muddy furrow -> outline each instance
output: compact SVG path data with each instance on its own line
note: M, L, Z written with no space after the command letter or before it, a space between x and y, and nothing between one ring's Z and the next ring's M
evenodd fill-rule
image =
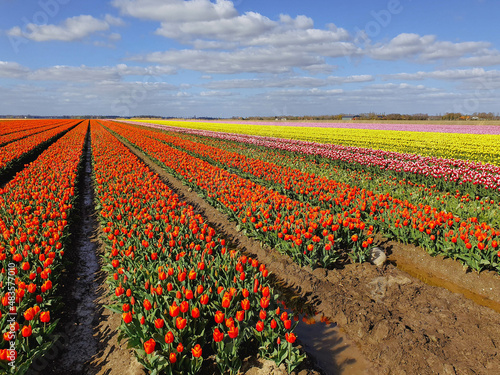
M90 137L88 136L86 142L84 153L83 167L80 173L78 188L78 199L73 221L71 225L71 237L66 255L67 265L64 271L59 288L62 298L63 305L60 315L60 322L54 336L55 343L49 354L39 359L33 364L31 373L54 375L84 374L88 368L91 357L97 353L98 341L93 335L94 319L100 314L94 302L96 298L97 286L96 276L100 268L96 252L96 244L92 240L96 225L93 213L94 212L91 185L90 144Z
M235 223L229 222L226 216L218 211L181 182L167 173L139 150L128 144L130 149L152 169L161 176L172 190L210 220L214 227L228 238L234 246L258 257L259 261L266 263L269 269L308 301L316 305L318 311L334 320L360 350L365 358L358 358L359 362L366 360L368 364L366 373L383 374L415 374L495 374L500 365L497 349L500 344L500 315L493 310L479 305L459 294L453 293L443 288L428 285L398 269L392 263L381 269L368 264L351 264L335 270L301 268L286 257L266 247L237 231Z

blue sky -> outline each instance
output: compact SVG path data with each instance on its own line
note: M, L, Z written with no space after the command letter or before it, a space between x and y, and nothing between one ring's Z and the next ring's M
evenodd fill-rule
M493 0L355 0L347 1L325 0L266 0L112 0L108 1L44 0L32 1L0 0L0 114L75 115L91 114L128 116L146 114L169 116L204 116L221 117L261 115L272 116L378 112L383 113L418 113L441 114L448 112L498 112L500 93L500 35L497 31L500 2Z

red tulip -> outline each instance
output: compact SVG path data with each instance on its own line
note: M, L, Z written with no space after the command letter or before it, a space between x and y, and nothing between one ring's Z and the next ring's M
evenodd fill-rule
M46 323L50 322L50 311L45 311L47 312L41 312L40 315L40 321L44 323Z
M245 299L241 301L241 306L244 311L245 309L245 311L250 309L250 303L248 299Z
M262 332L264 328L264 324L263 322L259 320L256 325L256 329L258 332Z
M241 310L237 311L235 316L236 320L240 321L240 322L244 320L245 318L245 312L244 310Z
M285 333L285 337L288 342L293 344L295 342L296 338L296 337L294 333Z
M174 336L172 332L170 330L165 336L165 341L167 344L171 344L174 340Z
M127 324L129 324L132 320L132 315L130 311L126 313L123 313L122 315L123 321Z
M238 327L233 326L233 327L230 328L228 332L229 337L233 339L237 337L239 333Z
M284 324L285 329L289 330L291 327L291 320L286 320L285 319Z
M144 349L146 353L146 354L150 354L155 350L155 346L156 344L155 340L151 338L152 339L150 339L144 343Z
M179 313L179 308L176 303L175 300L171 306L170 305L169 313L171 317L176 317Z
M33 308L29 308L25 311L24 316L24 318L28 321L32 320L35 316L36 314L34 309Z
M261 320L265 320L267 316L267 312L264 310L260 310L259 317Z
M187 321L187 320L183 318L179 317L177 317L176 321L176 325L177 329L181 330L186 327Z
M23 326L23 327L21 331L23 337L27 337L31 336L32 332L32 328L31 325L27 325L29 326Z
M191 349L193 357L196 358L197 358L201 357L202 353L202 349L200 345L198 344L196 344L194 348Z
M191 316L196 319L197 318L200 316L200 312L198 308L197 309L196 307L191 310Z
M268 298L264 297L262 297L260 301L260 305L263 309L267 309L265 308L269 307L270 301Z
M213 337L215 342L218 342L222 341L224 337L224 333L222 332L217 328L216 327L213 333Z
M228 296L224 296L222 302L222 307L224 308L228 308L230 306L231 298Z
M200 296L200 303L203 305L207 305L209 301L209 299L208 295L205 294Z
M177 358L176 353L172 352L171 354L170 352L169 359L170 363L174 364L177 360Z
M224 313L221 311L217 311L215 315L215 322L219 324L223 322L224 320Z

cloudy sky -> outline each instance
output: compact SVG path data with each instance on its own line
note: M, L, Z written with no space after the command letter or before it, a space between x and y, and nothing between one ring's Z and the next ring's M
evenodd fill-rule
M500 2L496 0L272 0L40 0L34 1L0 0L0 114L64 115L68 114L194 116L226 117L260 115L272 116L376 112L391 113L499 112L500 92L500 35L497 31Z

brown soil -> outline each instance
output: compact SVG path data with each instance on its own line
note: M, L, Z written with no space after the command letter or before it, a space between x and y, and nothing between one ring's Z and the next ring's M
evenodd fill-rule
M500 304L500 278L497 274L465 272L456 262L429 257L422 249L384 241L379 244L390 254L388 264L381 268L366 264L347 264L343 268L334 270L301 268L286 257L238 232L235 225L200 197L155 164L141 152L131 147L132 151L165 180L169 187L209 220L213 226L237 248L255 256L287 285L316 305L317 310L338 324L344 335L339 340L345 346L331 352L337 365L328 373L360 374L498 374L500 367L500 313L477 303L483 302L496 309ZM131 365L134 360L131 354L124 354L114 337L120 318L105 311L99 330L109 343L96 361L100 368L99 374L141 374L140 370ZM268 369L268 363L259 362L252 367L250 362L245 368L247 374L282 373L277 369ZM419 279L423 279L439 287L426 284ZM467 292L470 299L457 291ZM312 372L303 369L300 375ZM396 265L409 272L398 269Z
M94 375L108 375L112 374L129 375L142 375L146 373L135 357L133 350L127 348L126 339L118 343L119 328L121 321L121 316L109 310L104 307L112 302L109 296L109 289L105 281L105 276L103 273L100 279L99 296L96 301L96 305L100 307L100 313L98 325L94 329L94 336L97 337L100 345L98 353L92 359L88 373ZM101 244L99 253L103 253L104 248Z

